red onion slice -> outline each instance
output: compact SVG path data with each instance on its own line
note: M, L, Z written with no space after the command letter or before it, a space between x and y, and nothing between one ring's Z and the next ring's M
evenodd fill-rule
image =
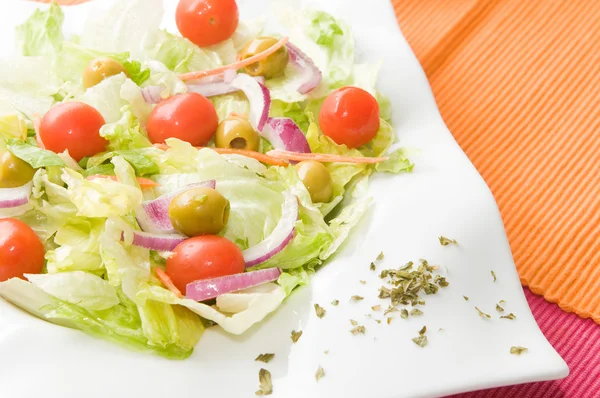
M216 184L216 180L209 180L203 182L191 184L185 186L170 193L161 196L154 200L144 202L136 209L135 213L136 219L141 229L146 232L150 232L156 234L171 234L175 233L168 214L168 209L171 202L177 195L190 189L200 187L215 188Z
M202 95L205 97L210 97L214 96L227 94L235 92L240 90L238 88L234 87L230 84L223 82L212 82L214 83L196 84L187 84L188 91L197 93Z
M304 71L305 75L304 83L296 90L302 94L306 94L318 87L322 80L322 74L318 67L314 63L310 57L309 57L296 46L288 42L286 45L288 52L290 62L297 67Z
M294 227L298 217L299 209L297 198L289 191L283 192L284 202L282 206L282 215L278 223L270 235L258 244L243 251L244 259L246 263L246 267L251 267L257 265L266 261L281 251L294 239L295 227Z
M31 181L26 184L22 186L14 188L0 188L0 209L13 208L21 206L27 204L29 201L29 197L31 193L33 182Z
M175 249L175 247L186 239L184 236L175 234L155 234L138 231L133 231L133 245L156 251L165 252L169 252Z
M224 80L225 81L216 81L197 83L187 85L188 91L198 93L206 97L210 97L220 95L228 94L239 91L239 88L233 87L230 80L229 82ZM252 78L263 85L265 80L263 76L257 76Z
M223 294L239 291L277 280L282 272L280 268L270 268L267 269L231 275L210 279L196 281L189 283L186 287L186 297L196 301L203 301L218 297Z
M160 85L156 86L149 86L142 89L141 93L146 103L151 104L155 104L160 103L163 99L161 94L165 89L165 87Z
M238 74L231 84L233 86L244 92L250 103L250 115L249 120L253 126L258 132L262 131L267 121L271 103L271 98L268 88L254 79L250 76L246 74Z
M295 122L289 118L273 118L269 117L267 121L266 125L262 132L262 136L268 140L272 144L274 148L292 152L307 153L312 153L305 135Z
M234 69L227 69L227 70L223 72L223 81L228 84L232 82L235 78L237 75L237 71Z

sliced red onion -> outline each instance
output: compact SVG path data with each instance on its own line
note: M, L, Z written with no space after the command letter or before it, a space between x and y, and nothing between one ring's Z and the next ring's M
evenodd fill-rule
M269 268L262 270L248 272L210 279L200 280L189 283L186 287L186 297L196 301L203 301L215 298L221 295L246 289L277 280L282 272L280 268Z
M171 234L175 233L168 214L168 209L171 202L177 195L190 189L200 187L215 188L216 184L215 180L210 180L202 182L191 184L185 186L170 193L161 196L154 200L144 202L135 210L136 219L141 229L146 232L150 232L156 234Z
M272 144L274 148L292 152L307 153L312 153L305 135L295 122L289 118L273 118L269 117L261 135L268 140Z
M243 91L250 102L250 115L249 120L253 127L258 131L262 131L267 121L271 103L271 98L268 88L254 79L250 76L246 74L238 74L231 84L233 86Z
M283 192L284 202L282 206L282 215L278 223L270 235L258 244L243 251L244 259L247 267L251 267L263 263L281 251L291 242L294 237L295 231L295 224L298 218L299 208L297 198L289 191Z
M164 86L159 85L157 86L149 86L142 89L141 93L146 103L151 104L157 104L163 100L162 96L162 92L166 89Z
M20 187L12 188L0 188L0 209L13 208L21 206L27 204L29 201L29 197L31 193L33 182L31 181L26 184Z
M198 93L206 97L210 97L220 95L228 94L239 91L239 88L233 87L230 82L224 81L213 81L211 82L206 82L190 84L187 85L188 91ZM257 76L252 78L263 85L265 80L263 76Z
M175 234L155 234L138 231L133 231L133 245L161 252L169 252L175 249L175 247L186 239L184 236Z
M237 71L234 69L227 69L227 70L223 72L223 81L228 84L232 82L235 78L237 75Z
M296 90L302 94L306 94L318 87L322 80L322 74L318 67L314 63L310 57L309 57L296 46L288 42L286 45L288 52L290 62L297 67L304 71L305 75L304 83Z
M213 83L197 84L187 84L188 91L197 93L202 95L205 97L210 97L214 96L227 94L235 92L240 90L238 88L234 87L230 84L223 82L211 82Z

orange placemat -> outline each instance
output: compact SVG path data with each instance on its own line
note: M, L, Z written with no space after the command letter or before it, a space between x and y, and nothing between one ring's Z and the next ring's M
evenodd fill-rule
M522 283L563 309L600 322L600 0L392 0L403 32L425 69L444 119L457 140L493 191L499 205ZM87 0L60 0L62 4L76 4Z
M522 283L562 308L600 323L600 0L393 0L401 28L424 67L442 114L450 130L493 191L501 211Z

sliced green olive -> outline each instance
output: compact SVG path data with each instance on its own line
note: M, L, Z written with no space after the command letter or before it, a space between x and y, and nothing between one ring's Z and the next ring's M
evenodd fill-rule
M263 76L268 79L274 77L283 72L289 60L289 57L286 46L283 46L267 57L257 62L250 64L244 68L245 72L253 76ZM278 42L278 40L272 37L268 37L259 37L250 42L242 51L242 60L258 54L268 49Z
M259 149L260 138L258 134L251 125L247 118L239 116L229 116L219 124L215 134L215 145L219 148L225 148L242 149L256 151Z
M230 210L230 202L217 191L211 188L203 188L199 187L190 189L180 194L174 198L169 207L169 216L174 229L187 236L196 236L210 234L218 234L226 225L228 221Z
M15 156L10 151L4 150L6 151L0 151L0 188L14 188L22 186L26 184L32 180L36 170L26 162Z
M123 65L119 62L111 58L105 57L101 57L92 60L87 66L83 73L82 82L85 89L94 86L103 80L111 76L121 73L127 73Z
M311 160L300 162L295 166L300 177L307 189L314 203L326 203L332 200L333 192L333 183L331 175L327 168L320 162Z

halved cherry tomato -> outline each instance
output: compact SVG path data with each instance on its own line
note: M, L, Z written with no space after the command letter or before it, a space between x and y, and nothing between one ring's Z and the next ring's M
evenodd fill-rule
M37 274L41 273L44 265L44 247L40 240L33 230L26 224L18 220L17 219L0 219L0 283L14 277L24 279L24 274Z
M234 243L225 238L214 235L204 235L185 240L174 249L174 255L167 260L165 271L175 285L181 292L185 292L187 284L197 280L213 278L235 274L243 272L245 268L245 264L242 252Z
M39 137L42 142L45 149L58 153L68 150L71 156L78 161L87 156L92 156L106 150L108 141L99 135L100 128L106 123L101 114L94 108L86 104L78 102L67 102L56 105L45 114L41 120L39 128Z
M329 94L323 103L320 113L319 120L320 126L324 134L340 145L344 144L350 148L357 148L367 143L373 139L379 130L380 122L380 115L379 106L376 99L366 91L356 87L343 87Z
M177 138L190 143L195 146L203 146L207 144L215 133L218 126L218 117L214 106L210 100L199 94L195 93L186 93L173 96L159 103L150 114L147 124L147 133L152 143L164 143L167 138Z
M176 23L181 34L200 47L204 47L213 45L228 39L232 36L238 26L239 18L238 8L235 0L180 0L176 12Z

